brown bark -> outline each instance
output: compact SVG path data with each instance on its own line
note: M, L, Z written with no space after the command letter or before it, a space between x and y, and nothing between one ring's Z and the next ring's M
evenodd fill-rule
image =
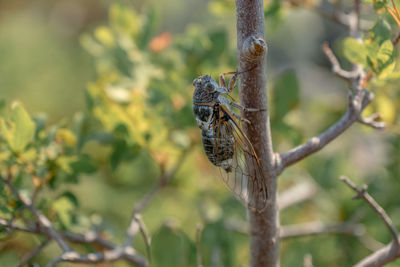
M250 231L251 266L279 266L279 218L277 202L277 184L274 164L274 154L272 148L267 100L266 81L266 53L264 23L263 6L262 0L236 0L237 30L237 41L239 65L238 67L239 71L250 69L252 70L241 74L239 87L241 103L246 107L259 108L266 111L244 114L253 124L245 129L246 133L251 141L262 164L268 188L269 199L266 209L260 213L249 210L248 212Z

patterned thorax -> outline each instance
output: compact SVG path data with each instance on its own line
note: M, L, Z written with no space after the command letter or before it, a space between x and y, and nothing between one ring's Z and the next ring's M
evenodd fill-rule
M218 98L219 93L217 90L219 87L215 80L209 75L205 75L197 78L193 81L193 86L194 84L195 90L193 96L193 103L194 105L204 103L210 103L214 101Z
M220 93L216 90L220 87L218 85L212 77L208 75L204 75L199 77L195 79L193 83L195 90L193 96L193 111L195 115L196 121L198 125L201 129L206 128L204 129L209 129L213 116L214 109L212 104L218 102L218 97Z

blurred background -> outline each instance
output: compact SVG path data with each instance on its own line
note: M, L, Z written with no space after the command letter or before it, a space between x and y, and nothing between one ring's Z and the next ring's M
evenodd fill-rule
M160 174L173 170L177 163L183 161L170 184L154 200L144 213L143 218L152 237L152 256L154 266L195 266L196 248L196 229L200 225L202 229L201 244L203 248L204 266L248 266L248 237L229 225L242 225L247 217L240 203L233 198L222 182L215 183L218 172L204 156L201 145L200 132L195 124L191 109L192 82L198 75L211 74L216 78L220 72L236 70L236 36L234 2L229 0L209 1L183 0L158 1L54 0L0 0L0 97L10 103L19 100L32 115L46 114L48 125L55 124L74 128L78 123L83 130L77 134L79 151L90 156L96 171L73 180L58 180L59 186L72 192L79 202L79 209L73 209L63 202L52 208L59 217L61 227L80 232L89 227L99 231L106 237L122 238L130 216L131 207L157 183ZM313 192L308 200L281 211L281 225L288 225L316 221L335 223L349 221L365 223L366 232L376 240L367 244L350 235L328 235L282 240L281 266L299 266L305 255L312 254L314 266L350 266L369 253L372 246L390 241L390 235L376 215L362 202L351 201L352 192L338 180L340 175L348 175L357 184L369 183L370 192L391 216L396 226L400 227L400 215L398 193L400 189L400 142L398 126L399 91L394 80L384 85L372 82L370 89L377 94L376 102L365 113L380 112L390 127L382 133L356 124L325 149L285 171L281 177L279 187L282 192L303 183ZM347 105L348 84L331 74L330 65L320 49L322 42L329 42L347 69L351 65L342 56L341 40L348 35L346 28L322 17L314 9L315 2L265 1L266 32L268 48L268 83L275 151L283 152L326 129L344 113ZM30 235L19 234L0 243L0 262L2 266L14 266L20 257L40 242ZM58 254L56 246L50 246L34 261L42 264ZM52 188L42 193L44 199L58 198ZM146 255L144 243L139 237L137 241L139 251ZM372 24L375 17L371 16L364 20L366 27ZM125 266L123 262L101 266Z

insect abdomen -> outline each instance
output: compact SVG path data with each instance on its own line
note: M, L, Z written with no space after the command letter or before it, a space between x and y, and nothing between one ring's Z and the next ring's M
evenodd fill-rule
M230 172L232 171L232 162L234 154L234 142L235 142L231 126L227 124L222 124L220 125L216 125L208 129L202 129L202 140L204 149L207 156L210 161L215 165L223 168L225 171Z

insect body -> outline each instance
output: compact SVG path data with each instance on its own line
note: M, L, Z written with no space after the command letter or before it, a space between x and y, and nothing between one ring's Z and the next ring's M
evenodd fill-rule
M193 84L195 89L193 96L193 109L197 123L202 132L202 141L205 152L209 160L215 165L224 169L221 173L224 181L237 197L251 208L259 211L264 209L267 199L267 190L260 162L251 143L240 127L241 122L250 123L250 122L233 112L230 107L232 106L240 109L243 111L261 111L258 109L246 108L229 100L224 96L229 94L235 86L238 72L228 72L220 75L219 84L209 75L201 76L194 80ZM224 76L226 74L234 74L230 81L228 86L226 86Z

